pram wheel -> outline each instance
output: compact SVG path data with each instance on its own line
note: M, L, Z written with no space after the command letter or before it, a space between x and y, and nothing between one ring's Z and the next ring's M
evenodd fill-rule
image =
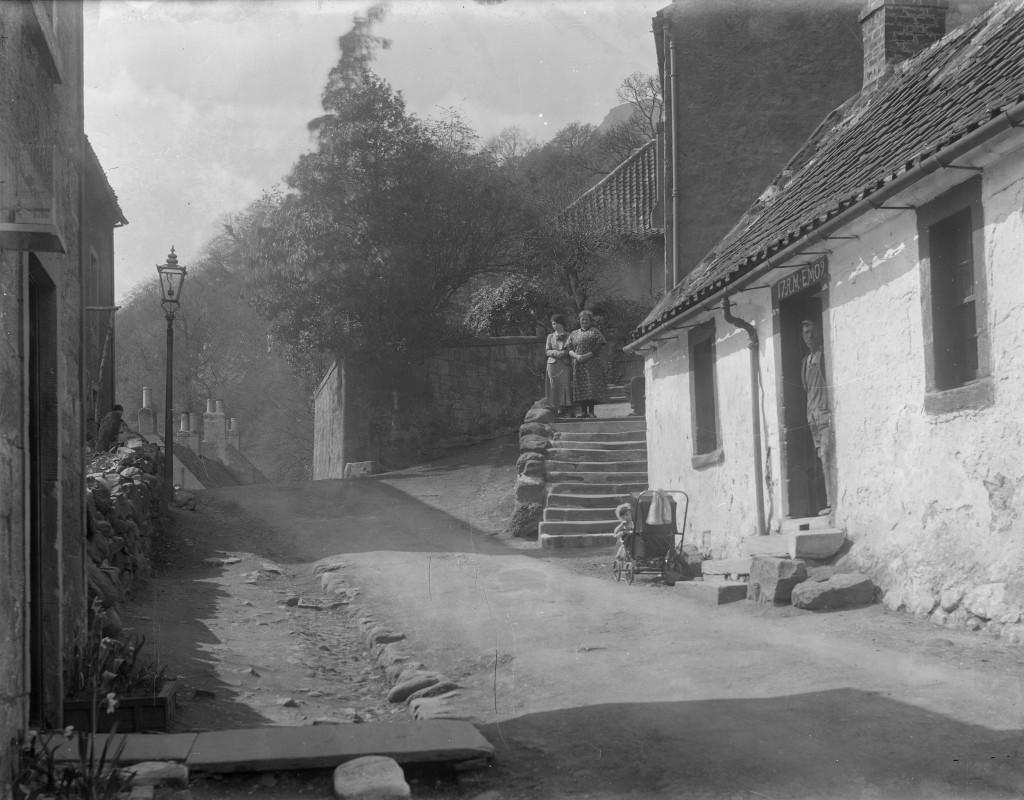
M616 581L620 582L624 573L625 567L623 560L620 558L616 558L613 564L613 571Z
M634 562L630 561L625 566L624 571L627 584L631 584L634 582L635 574L635 566Z
M678 552L674 549L670 549L665 555L662 570L662 579L666 586L674 586L678 579L685 576L687 568Z

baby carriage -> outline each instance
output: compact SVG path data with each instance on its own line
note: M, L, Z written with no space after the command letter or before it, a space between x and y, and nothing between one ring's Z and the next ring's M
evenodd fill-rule
M613 571L617 581L624 579L631 585L637 573L659 573L666 585L674 585L676 581L689 573L683 553L682 534L685 530L689 500L688 495L680 490L649 490L633 495L630 505L632 524L620 525L620 545L613 564Z

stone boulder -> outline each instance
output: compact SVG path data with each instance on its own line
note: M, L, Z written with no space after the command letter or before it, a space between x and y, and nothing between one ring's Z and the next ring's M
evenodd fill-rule
M516 479L515 492L515 499L518 505L542 504L544 502L546 490L546 485L544 479L521 475Z
M538 534L539 524L543 516L544 505L540 503L526 503L517 507L509 524L508 532L515 538L536 538Z
M529 422L521 425L519 429L520 436L531 435L541 436L550 439L552 431L551 427L546 424L538 422Z
M520 437L520 451L528 451L543 452L548 449L550 441L546 436L541 436L533 434L528 434Z
M535 422L542 423L549 423L555 420L555 411L549 407L536 405L526 412L524 419L524 423L531 423Z
M800 584L792 590L791 601L794 607L810 610L830 610L865 605L874 602L877 590L873 582L865 575L858 573L836 574L824 581L807 581Z
M789 603L794 587L808 578L805 562L798 560L765 556L755 556L751 562L747 593L747 599L760 603L773 605Z
M384 756L365 756L343 763L333 771L333 787L335 796L344 800L391 800L411 797L411 790L404 777L404 773L401 767L394 759Z
M544 457L541 453L530 451L521 453L516 463L517 474L542 479L546 477L545 461Z

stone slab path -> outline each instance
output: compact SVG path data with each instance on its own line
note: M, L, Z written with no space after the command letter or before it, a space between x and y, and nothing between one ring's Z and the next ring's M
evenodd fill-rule
M181 734L129 734L119 762L128 765L145 761L176 761L186 764L191 771L220 773L332 768L346 761L369 755L389 756L400 764L455 763L493 757L494 748L471 723L450 720L431 720L402 723L372 723L353 725L284 726ZM59 762L77 761L77 742L66 741L55 752ZM93 749L99 755L111 735L98 734Z

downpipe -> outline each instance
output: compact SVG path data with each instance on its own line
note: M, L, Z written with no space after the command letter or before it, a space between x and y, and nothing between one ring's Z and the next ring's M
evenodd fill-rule
M755 498L757 514L757 535L767 534L765 515L763 468L762 464L761 421L759 398L760 379L759 374L759 339L754 325L733 315L731 311L732 304L728 295L722 299L722 310L725 321L746 332L748 339L748 347L750 367L750 388L754 461Z

